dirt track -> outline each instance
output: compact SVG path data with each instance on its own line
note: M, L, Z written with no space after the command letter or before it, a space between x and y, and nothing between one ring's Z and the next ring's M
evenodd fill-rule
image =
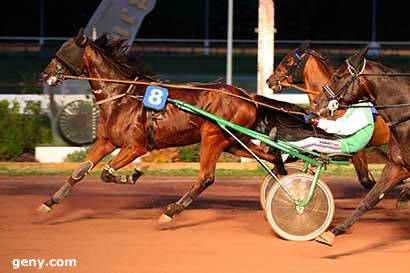
M189 209L179 216L166 228L158 226L157 220L166 204L177 200L190 186L193 178L161 177L144 177L136 186L104 184L96 177L88 177L59 205L48 215L38 215L34 209L65 181L65 177L0 177L0 272L72 272L97 273L190 272L335 272L386 273L407 271L410 249L410 215L408 210L399 210L395 208L397 189L373 211L369 213L346 235L338 237L334 247L329 247L313 242L291 242L280 239L274 235L265 219L257 199L259 179L221 178ZM350 213L365 192L353 179L339 178L326 178L335 195L337 208L334 224ZM77 266L60 268L46 267L42 269L28 267L13 271L12 260L24 258L47 259L77 259Z

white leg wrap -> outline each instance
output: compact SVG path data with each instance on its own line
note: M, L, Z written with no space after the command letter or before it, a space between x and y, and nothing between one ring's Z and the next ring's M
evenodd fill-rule
M86 161L82 163L78 169L74 171L71 177L72 179L77 181L82 179L83 177L87 175L94 166L93 162L89 161Z

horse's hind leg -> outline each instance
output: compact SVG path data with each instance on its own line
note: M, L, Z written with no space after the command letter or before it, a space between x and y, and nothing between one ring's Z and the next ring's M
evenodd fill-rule
M58 191L53 194L51 198L40 205L37 209L40 212L47 212L51 211L53 205L57 204L66 196L67 196L74 186L84 178L92 169L92 168L108 154L112 152L115 148L111 143L105 140L97 139L97 142L93 146L84 161L80 165L72 174L69 178L68 181L63 184Z
M137 145L132 145L134 146L129 146L123 147L117 155L107 164L101 174L101 179L105 182L109 183L128 184L134 184L137 180L143 173L139 170L136 169L134 174L132 176L124 175L120 175L115 171L127 165L133 161L137 157L146 153L147 149Z
M366 189L371 189L374 185L376 181L374 181L370 176L369 178L370 173L368 167L368 166L365 149L363 149L358 152L352 157L352 161L360 182L362 186Z
M410 176L410 172L402 166L389 162L384 168L382 172L381 177L374 187L369 191L365 197L360 203L353 213L343 222L331 230L333 234L338 235L346 232L349 227L359 220L364 213L374 208L378 202L382 200L388 192L404 179Z
M183 195L176 203L169 204L166 209L166 210L159 220L161 222L168 222L172 220L173 216L180 213L185 209L206 189L214 182L216 163L221 153L230 143L229 141L222 136L202 136L202 142L200 154L200 173L198 179L188 192Z

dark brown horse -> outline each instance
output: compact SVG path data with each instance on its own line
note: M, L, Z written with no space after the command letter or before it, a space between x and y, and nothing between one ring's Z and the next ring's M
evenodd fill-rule
M309 43L305 42L300 47L293 50L284 57L277 67L272 75L267 79L267 84L277 93L290 84L304 83L306 88L306 92L311 103L313 102L335 70L329 65L328 60L319 53L309 47ZM352 156L352 161L358 176L360 182L366 189L370 189L375 182L372 176L370 178L365 148ZM373 146L377 146L388 143L389 128L380 116L376 120L374 133L369 145ZM336 116L342 115L344 110L336 111Z
M43 211L50 211L52 206L60 202L85 175L105 156L117 148L121 148L120 152L106 166L101 175L102 181L118 183L134 183L142 173L138 169L132 177L120 175L116 171L150 150L191 144L201 142L199 178L190 190L177 202L169 205L161 219L168 220L183 210L202 192L214 182L216 161L223 150L239 156L251 157L249 153L236 143L214 123L204 118L180 110L172 104L168 103L160 115L146 108L136 97L144 95L147 85L139 84L130 85L97 80L103 78L122 80L135 80L160 84L150 76L141 72L140 66L125 51L122 40L108 39L106 35L92 42L80 32L77 37L66 42L58 51L43 73L43 79L50 85L60 84L63 74L84 75L95 78L89 82L100 109L100 116L97 140L84 161L61 188L48 200L39 207ZM217 83L210 84L177 86L169 88L169 97L189 103L237 124L250 128L257 128L265 134L273 127L272 123L279 120L285 124L291 124L290 128L282 127L290 134L302 138L313 134L312 129L301 121L301 117L287 114L286 111L303 111L300 107L255 96L251 97L241 89L234 86ZM239 135L249 148L261 158L271 162L278 167L280 174L286 174L280 154L276 151L264 152L264 148L253 144L249 138ZM273 105L278 104L278 111L266 106L259 106L260 102Z
M367 47L346 60L344 64L333 75L322 93L315 99L316 110L327 108L330 100L336 100L342 105L348 106L361 100L371 101L379 110L381 115L390 127L390 136L388 146L388 155L389 161L383 169L381 176L375 185L368 193L355 210L346 220L322 236L320 240L331 243L335 236L344 233L366 212L372 209L397 185L403 180L410 177L410 73L405 73L365 59L368 49ZM410 188L408 184L402 190L399 200L404 207L408 207Z

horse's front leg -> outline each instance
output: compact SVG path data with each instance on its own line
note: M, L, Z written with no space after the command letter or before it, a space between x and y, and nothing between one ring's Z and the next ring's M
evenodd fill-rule
M366 153L365 149L363 149L358 152L352 157L352 162L353 164L359 179L360 184L366 189L371 189L374 185L376 181L375 181L370 177L369 176L370 172L369 172L367 160Z
M107 164L101 174L101 179L105 182L109 183L128 184L134 184L137 180L143 173L139 170L135 169L135 173L131 176L127 175L120 175L115 171L129 164L136 158L146 153L147 149L139 145L130 145L122 148L118 154Z
M85 159L80 165L72 174L67 181L62 185L58 191L53 194L51 198L40 205L37 209L40 212L47 212L51 211L53 205L57 204L66 196L67 196L74 186L84 178L94 167L94 166L115 149L114 145L110 142L104 139L97 139L96 143L92 147L89 153Z
M339 235L344 233L355 223L361 218L363 214L372 209L384 198L386 194L390 192L398 183L404 179L410 176L410 172L402 166L390 162L387 163L382 172L381 177L374 187L369 191L365 197L356 208L352 214L344 221L331 230L331 232L326 232L318 237L317 240L321 242L329 245L333 244L335 235Z
M219 135L217 136L201 136L202 142L200 154L200 170L199 177L195 184L191 188L188 192L183 195L178 201L167 206L166 211L162 215L159 220L161 222L168 222L172 220L173 216L179 214L185 209L207 188L214 183L215 175L216 163L221 153L231 142Z

